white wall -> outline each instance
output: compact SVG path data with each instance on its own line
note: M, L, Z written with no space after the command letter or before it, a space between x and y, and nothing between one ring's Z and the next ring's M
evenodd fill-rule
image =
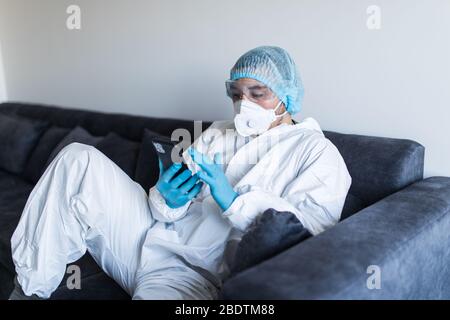
M231 117L232 108L224 93L224 82L230 68L241 53L253 47L264 44L278 45L288 49L300 67L306 90L304 108L298 119L308 116L316 117L325 129L354 133L414 139L426 146L426 175L450 175L450 143L448 127L450 116L450 1L446 0L303 0L191 1L173 0L135 1L103 0L0 0L0 34L9 99L136 114L210 120ZM65 28L66 9L69 4L79 4L82 10L82 31L70 31ZM381 8L381 30L368 30L366 8L373 3Z
M3 63L2 52L1 41L0 43L0 102L4 102L7 101L7 94L6 85L5 81Z

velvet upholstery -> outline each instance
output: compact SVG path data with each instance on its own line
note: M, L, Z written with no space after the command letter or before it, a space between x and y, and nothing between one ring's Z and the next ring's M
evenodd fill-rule
M95 146L104 138L102 137L98 137L91 134L85 129L79 126L77 126L66 135L56 146L51 153L47 160L46 167L47 167L62 149L68 145L76 142L85 144Z
M112 132L107 135L100 141L96 144L96 148L106 155L110 159L118 165L129 177L133 179L135 174L137 158L140 150L140 143L129 140L124 138L113 132Z
M68 133L69 133L70 129L53 126L48 128L39 140L38 144L33 151L27 163L23 173L23 177L29 181L33 183L37 183L37 182L46 168L47 160L49 159L50 155L55 148Z
M422 179L423 175L424 147L418 143L413 141L404 139L382 138L351 134L345 134L328 131L324 131L326 136L339 150L344 159L352 178L352 183L347 200L352 203L347 203L342 214L343 219L354 213L346 210L357 210L372 204L392 193L418 180Z
M448 244L449 217L448 204L450 185L449 178L439 177L422 180L424 147L414 141L342 134L324 131L325 135L338 147L349 169L353 181L342 215L345 220L319 235L300 242L296 240L286 246L290 248L263 261L248 266L225 283L223 295L228 299L247 298L372 298L376 297L397 298L410 298L449 297ZM0 114L15 115L49 122L54 126L70 129L80 126L95 136L105 136L112 132L137 143L144 142L143 133L146 128L158 134L169 135L174 129L185 128L194 136L194 122L185 120L152 118L120 114L111 114L32 104L4 103L0 105ZM6 298L14 275L9 242L33 184L22 177L0 170L0 280L3 284L0 293L2 298ZM83 258L73 263L80 267L82 272L82 290L69 290L63 281L54 295L53 299L99 299L106 298L122 299L130 297L102 272L87 253ZM383 270L382 290L368 291L365 287L367 276L366 269L369 264L379 264ZM137 162L135 179L146 189L156 177L149 178L144 173L152 167L145 159L153 157L142 154L144 144L142 144ZM274 244L283 244L284 238Z
M141 141L142 135L145 128L149 129L160 134L168 136L176 129L182 128L188 130L194 138L199 136L202 132L194 132L194 122L189 120L172 119L164 118L156 118L122 114L110 114L85 110L64 108L55 106L50 106L22 103L8 102L0 104L0 113L27 117L27 118L47 121L54 125L69 128L73 128L77 126L81 126L95 136L105 136L110 132L114 132L125 138L135 141ZM202 128L204 129L211 124L209 122L204 122Z
M279 212L273 209L269 209L264 212L249 226L238 245L232 266L231 267L232 274L236 274L256 265L287 249L293 245L298 243L312 236L311 234L293 214L289 212Z
M53 125L70 131L79 125L91 134L102 138L110 133L114 132L124 138L136 143L141 143L144 129L148 128L161 134L170 135L172 131L178 128L184 128L194 136L194 122L186 120L151 118L120 114L111 114L33 104L19 103L1 103L0 108L0 113L13 116L46 121ZM11 258L10 239L19 220L20 216L29 194L33 187L33 182L28 178L16 176L0 170L0 280L9 279L4 281L0 293L0 299L6 299L13 286L14 268ZM129 299L128 295L98 267L90 255L86 254L83 258L73 263L79 266L82 272L82 291L65 289L64 280L54 295L54 299ZM144 174L144 182L150 183L152 178ZM201 128L205 129L211 123L205 122Z
M135 178L136 182L140 183L144 189L148 194L150 187L155 185L158 179L159 175L159 169L158 156L152 144L152 139L161 135L145 128L142 140L141 147L137 163Z
M407 299L450 299L450 236L450 177L432 177L416 183L379 201L319 235L292 247L279 255L237 275L226 283L222 294L225 299ZM368 277L373 273L367 274L368 266L377 265L381 273L381 289L369 289L366 284Z
M27 199L33 187L33 185L13 174L0 170L0 263L12 272L13 266L11 258L11 254L10 239L15 228L19 220Z
M25 118L0 114L0 168L9 172L19 174L23 171L27 161L31 153L35 147L41 135L49 124L43 121L32 120Z
M0 299L6 299L11 293L14 287L14 275L11 271L4 267L0 264Z
M99 272L86 277L82 277L81 282L81 290L73 289L68 289L66 285L65 286L67 276L63 279L62 284L53 294L51 299L54 300L127 300L131 298L120 286L103 272Z

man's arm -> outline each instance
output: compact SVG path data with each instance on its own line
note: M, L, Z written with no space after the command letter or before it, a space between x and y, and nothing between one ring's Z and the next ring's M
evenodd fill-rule
M305 228L315 235L332 226L338 222L351 183L351 179L343 159L336 148L329 140L324 138L322 143L316 149L316 153L311 157L312 161L305 169L300 171L296 178L287 185L281 196L275 195L256 186L244 185L236 190L239 195L224 214L235 227L244 231L256 217L267 209L272 208L278 211L288 211L294 213Z

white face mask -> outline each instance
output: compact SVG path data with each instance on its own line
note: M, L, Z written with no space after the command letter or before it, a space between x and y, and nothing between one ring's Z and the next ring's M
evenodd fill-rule
M276 111L281 105L282 101L279 102L275 109L266 109L255 103L251 101L247 100L239 100L234 103L235 114L234 121L235 127L238 133L242 136L247 136L261 134L267 131L272 123L277 119L285 115L287 111L280 115L276 115Z

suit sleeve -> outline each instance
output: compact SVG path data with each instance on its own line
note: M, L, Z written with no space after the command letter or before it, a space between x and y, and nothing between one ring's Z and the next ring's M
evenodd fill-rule
M177 208L171 208L166 204L165 200L158 191L155 186L150 189L148 201L149 205L153 218L159 221L164 222L174 222L184 217L186 214L190 204L191 204L191 201L187 202L184 206Z
M312 153L311 161L304 165L305 169L300 168L299 172L295 179L288 183L281 195L276 195L255 185L244 185L235 189L239 195L232 204L229 209L224 212L224 216L228 218L234 227L244 231L259 214L270 208L280 211L288 211L293 213L305 227L314 235L318 234L338 222L351 183L351 179L344 161L336 147L327 139L323 140Z
M155 219L162 222L174 222L182 218L186 215L192 201L187 202L184 206L177 208L171 208L166 204L165 200L154 185L149 191L149 196L148 201L150 209L154 218ZM199 138L195 140L192 146L198 150L204 152L208 149L210 141L213 139L214 129L222 124L219 122L212 124ZM197 170L188 152L184 152L183 157L190 170L195 173ZM196 197L202 197L202 194L206 191L203 187L201 193Z

